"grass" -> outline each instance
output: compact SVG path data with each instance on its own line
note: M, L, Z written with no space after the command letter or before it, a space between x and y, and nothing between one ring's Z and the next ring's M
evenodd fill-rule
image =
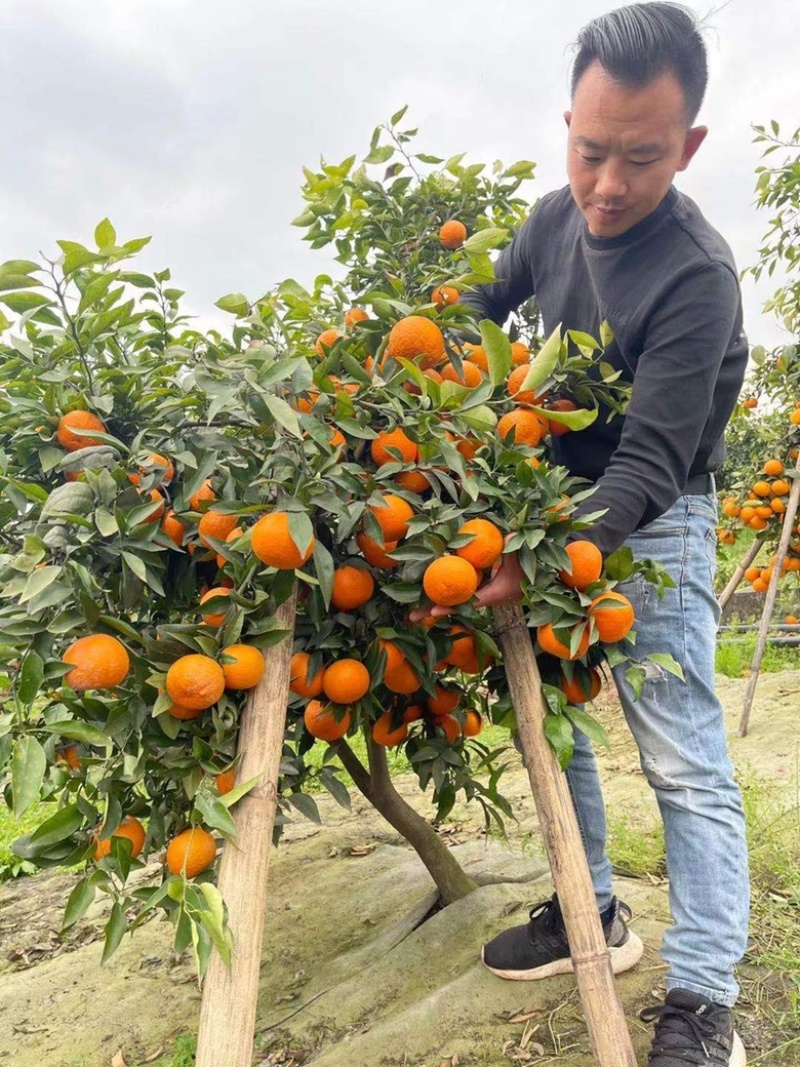
M739 633L733 632L721 634L717 642L716 657L716 672L731 678L742 678L748 674L753 658L757 637L754 631L749 633ZM800 648L777 647L767 643L761 667L762 672L775 672L800 668Z
M51 803L42 802L33 804L18 820L4 804L0 804L0 883L9 878L26 873L33 873L36 869L33 865L14 856L10 848L14 840L34 829L51 814Z

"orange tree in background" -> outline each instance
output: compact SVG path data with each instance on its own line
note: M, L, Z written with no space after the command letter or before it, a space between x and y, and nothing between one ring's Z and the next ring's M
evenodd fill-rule
M9 261L0 267L0 300L17 318L0 322L0 682L0 774L6 802L21 814L39 797L54 802L48 819L14 845L19 856L42 867L64 865L84 869L68 902L64 927L77 923L100 890L113 897L104 956L157 907L176 923L176 948L193 947L202 971L214 944L225 957L230 949L222 902L212 880L217 838L234 834L229 808L254 783L236 781L238 717L282 633L275 624L275 609L300 585L278 821L295 812L319 819L312 792L322 785L343 805L349 802L339 766L418 851L447 903L475 888L430 825L399 797L391 784L387 750L401 745L442 819L460 794L482 803L488 821L511 813L500 792L501 754L479 740L486 718L513 728L513 713L489 619L471 601L505 551L517 550L529 583L526 606L545 681L547 733L563 765L570 759L575 725L602 743L602 729L580 705L598 694L603 667L632 655L633 611L616 585L638 571L661 588L670 579L624 550L605 562L588 542L566 540L593 520L573 517L589 488L552 463L549 441L624 406L626 393L602 358L602 339L571 332L535 344L535 312L527 311L509 336L489 322L477 327L459 294L493 275L488 252L503 245L525 209L517 191L533 165L466 167L458 157L437 171L431 157L407 155L412 132L398 130L401 113L375 136L368 158L306 172L306 212L297 220L315 247L333 242L347 272L341 281L321 274L310 290L290 279L256 300L230 293L218 305L236 317L229 337L191 330L167 270L147 276L126 263L147 241L120 242L107 219L96 228L96 250L64 240L57 262ZM450 606L450 617L410 622L413 607ZM152 864L132 889L127 876L153 855L164 856L163 874ZM632 660L627 675L640 689L646 668ZM327 745L323 761L308 759L318 741ZM366 763L349 741L363 735ZM667 670L681 671L668 657L655 657Z

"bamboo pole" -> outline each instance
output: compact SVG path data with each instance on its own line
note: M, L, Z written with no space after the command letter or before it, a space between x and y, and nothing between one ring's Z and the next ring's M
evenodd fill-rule
M263 781L242 798L232 811L237 833L235 844L225 846L221 860L218 886L226 904L234 944L230 969L226 967L217 951L212 954L203 987L196 1067L251 1067L267 894L268 870L278 798L279 767L284 735L296 605L296 587L291 596L278 610L275 617L280 628L289 631L280 643L268 651L265 676L252 693L243 713L238 745L242 758L236 777L241 783L263 773Z
M742 713L738 733L740 737L746 736L749 726L749 721L759 676L760 668L767 642L769 628L777 599L780 579L782 575L782 566L792 534L800 500L800 456L794 468L798 475L793 481L791 490L784 517L772 574L767 592L762 616Z
M541 690L541 681L528 630L521 608L517 605L503 605L494 609L525 762L569 941L577 984L587 1025L593 1055L597 1067L635 1067L636 1062L622 1007L616 991L609 952L603 934L587 861L566 779L544 734L543 723L546 712Z
M762 538L756 538L747 552L734 571L728 583L718 598L718 605L722 612L740 584L746 571L753 563L764 542Z

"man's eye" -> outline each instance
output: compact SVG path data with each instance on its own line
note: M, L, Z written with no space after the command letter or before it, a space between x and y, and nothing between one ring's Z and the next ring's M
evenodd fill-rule
M591 157L580 154L581 161L591 164L597 164L603 161L601 157Z
M639 167L645 167L653 164L659 160L657 159L646 161L632 161L634 166Z

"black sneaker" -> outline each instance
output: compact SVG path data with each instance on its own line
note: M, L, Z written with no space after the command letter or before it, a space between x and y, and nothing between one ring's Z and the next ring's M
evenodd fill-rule
M646 1023L656 1022L652 1047L648 1061L648 1067L745 1067L746 1056L743 1044L734 1029L731 1009L714 1003L701 995L682 989L673 989L667 995L664 1005L644 1009L639 1016Z
M491 972L500 977L511 980L537 980L555 975L574 972L560 906L556 894L550 899L531 909L529 923L506 930L483 947L481 960ZM638 962L643 952L642 942L625 924L632 914L629 907L614 897L610 906L600 915L615 974L628 970Z

